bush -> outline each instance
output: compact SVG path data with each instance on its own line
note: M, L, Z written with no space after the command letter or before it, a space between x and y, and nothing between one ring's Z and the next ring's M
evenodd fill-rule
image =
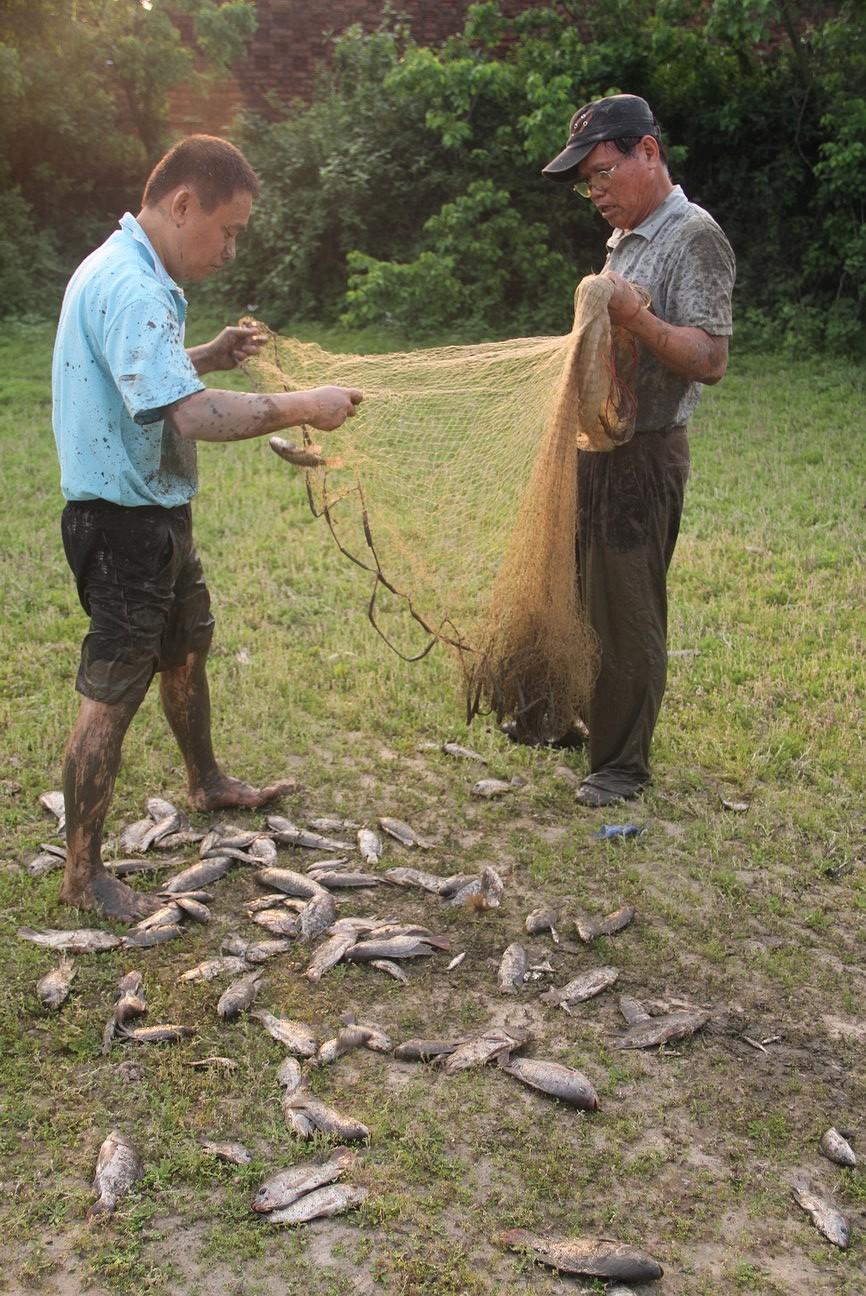
M54 237L50 232L39 232L32 212L17 187L0 191L0 317L44 316L47 312L54 313L63 287L65 268Z

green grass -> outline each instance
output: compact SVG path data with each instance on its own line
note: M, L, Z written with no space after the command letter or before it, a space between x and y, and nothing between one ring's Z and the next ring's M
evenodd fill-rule
M267 964L260 1004L331 1033L347 1009L381 1023L395 1038L473 1029L503 1015L533 1027L532 1052L582 1067L601 1092L602 1110L588 1118L531 1093L492 1068L447 1079L435 1069L355 1053L312 1079L315 1092L363 1118L373 1133L354 1179L372 1190L360 1213L293 1232L269 1229L249 1212L249 1199L266 1172L310 1155L285 1133L274 1080L281 1052L253 1020L223 1025L214 1010L222 985L178 987L176 974L215 949L228 930L250 931L240 911L256 885L242 868L218 885L212 925L131 959L114 954L80 956L74 990L58 1016L41 1011L33 987L55 956L15 938L16 927L77 925L57 899L57 874L35 882L23 868L52 830L36 799L59 782L63 745L75 713L74 677L84 621L60 547L57 471L50 421L50 327L33 325L0 332L0 462L6 505L0 517L0 744L0 930L5 962L0 994L0 1218L7 1243L0 1292L256 1293L465 1296L565 1290L551 1273L496 1245L497 1233L514 1226L619 1237L659 1256L665 1295L863 1296L864 1175L834 1168L817 1154L817 1139L830 1123L864 1134L863 592L864 371L829 361L735 355L725 383L706 392L692 435L693 473L671 581L670 677L654 750L654 787L627 815L649 829L629 843L593 841L593 829L626 813L579 812L555 770L562 757L510 748L489 723L464 726L448 662L437 652L415 667L398 662L368 628L365 587L307 511L302 484L257 443L201 447L196 529L218 620L210 674L218 750L227 767L257 780L294 772L304 788L285 810L294 817L341 812L363 821L394 813L437 840L426 866L449 873L492 861L507 875L506 903L488 914L457 913L413 892L341 899L341 912L386 912L429 922L468 957L447 976L442 955L409 967L409 988L358 967L337 968L313 989L301 977L303 950ZM494 988L497 959L542 898L559 903L563 937L574 940L568 916L636 904L635 926L588 949L558 949L544 936L528 941L533 958L552 957L558 984L601 961L621 968L620 988L645 1000L686 999L714 1009L709 1031L658 1056L618 1052L616 994L607 993L568 1016L538 1003L539 986L505 1002ZM155 792L182 800L184 774L153 695L133 723L107 828L114 835ZM133 965L144 972L151 1020L185 1021L199 1033L185 1045L99 1054L118 976ZM91 1230L83 1224L98 1143L115 1123L136 1137L148 1174L110 1224ZM835 1253L789 1198L788 1179L798 1169L832 1196L855 1225L851 1251ZM503 804L476 803L467 793L476 771L417 744L452 737L487 754L494 774L523 774L529 786ZM255 1158L247 1168L219 1165L197 1148L199 1135L244 1140ZM308 330L329 349L384 349L391 338ZM189 1070L187 1059L227 1053L240 1065L228 1074ZM751 799L747 815L723 811L721 796ZM130 1060L142 1067L137 1080L117 1069ZM413 862L395 845L387 862Z

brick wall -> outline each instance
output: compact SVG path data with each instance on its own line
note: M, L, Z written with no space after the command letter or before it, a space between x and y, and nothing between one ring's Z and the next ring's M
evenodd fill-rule
M307 99L312 91L315 64L328 57L333 36L357 22L367 31L377 28L382 16L382 4L368 0L257 0L258 27L245 58L235 67L233 76L225 78L205 96L193 93L189 88L180 88L171 93L170 118L173 129L180 134L195 131L224 133L240 106L273 116L270 100L283 104L295 98ZM461 30L470 0L401 0L396 7L407 17L415 39L421 44L434 45ZM503 11L510 14L547 4L550 0L504 0Z

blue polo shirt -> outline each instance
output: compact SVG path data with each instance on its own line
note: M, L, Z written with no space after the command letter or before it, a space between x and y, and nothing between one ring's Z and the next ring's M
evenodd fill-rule
M61 466L61 489L66 500L103 500L129 507L152 505L172 507L188 502L197 490L196 444L179 437L161 417L164 407L205 388L184 348L186 300L181 289L168 275L143 229L128 212L115 232L78 266L66 289L55 341L52 376L54 433Z

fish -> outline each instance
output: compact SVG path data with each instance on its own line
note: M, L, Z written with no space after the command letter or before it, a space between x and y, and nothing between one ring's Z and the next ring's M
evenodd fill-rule
M180 907L183 912L197 922L207 924L210 920L210 911L207 905L201 902L191 895L177 895L175 903Z
M740 800L721 798L722 807L730 812L737 813L746 813L750 808L750 802L745 800Z
M59 821L65 819L65 805L63 791L48 791L39 795L38 800L43 807ZM58 832L62 830L58 825Z
M129 1139L117 1129L107 1135L100 1148L95 1171L94 1188L98 1194L98 1200L88 1209L86 1217L88 1221L113 1213L122 1199L130 1190L134 1183L144 1176L144 1165L137 1151Z
M195 1033L191 1028L181 1025L171 1023L131 1029L119 1025L117 1032L123 1039L142 1044L159 1043L172 1043L190 1037Z
M430 843L421 837L410 825L399 819L384 816L377 819L380 828L399 843L405 847L425 850L430 848Z
M444 753L456 758L472 761L476 761L484 765L488 764L488 760L475 750L459 744L450 742L443 743L441 749Z
M177 978L179 983L189 983L208 982L224 975L237 975L249 970L244 958L228 955L211 958L200 963L184 972Z
M154 849L161 851L180 849L200 842L203 836L202 832L190 828L186 828L160 837L153 841Z
M137 971L130 971L121 978L118 987L114 1012L114 1018L118 1023L123 1024L129 1020L145 1014L147 1010L144 987L143 976Z
M105 862L104 868L119 878L137 874L160 871L182 863L181 857L173 857L158 859L150 857L146 859L128 859L124 858Z
M252 942L247 946L244 957L248 964L260 964L279 954L287 952L292 946L292 939L276 938Z
M346 960L352 962L360 962L384 959L401 959L432 955L436 952L434 946L419 938L407 936L398 936L388 939L377 940L373 939L356 943L348 950L345 956Z
M504 882L496 870L487 865L482 871L480 875L458 890L448 902L454 906L466 905L471 908L481 910L499 907L505 890Z
M269 908L253 914L253 921L258 925L277 936L293 939L299 934L299 917L281 906L280 908Z
M147 930L130 930L120 941L123 948L148 948L179 937L184 933L180 925L170 924Z
M316 938L331 927L336 918L336 904L329 892L322 888L305 906L299 916L300 938L304 941L309 941Z
M303 1075L300 1065L294 1056L289 1055L284 1058L277 1072L277 1083L286 1090L286 1097L290 1096L303 1086Z
M225 1020L231 1020L250 1007L255 998L262 973L262 969L256 969L233 982L225 991L218 1001L217 1008L218 1015Z
M499 966L497 976L498 987L501 993L516 994L523 986L528 964L528 956L525 948L519 942L514 942L507 947L502 956Z
M180 894L209 885L225 876L229 870L230 862L227 856L219 856L202 860L168 879L161 887L161 894Z
M338 933L330 937L317 948L303 975L311 982L316 984L327 971L341 961L358 939L357 932Z
M524 923L525 929L529 934L538 934L549 930L555 943L559 943L559 937L556 927L558 920L558 915L556 910L550 906L542 906L531 911L527 916Z
M370 939L381 940L399 937L413 937L420 938L437 948L445 949L449 948L449 942L447 938L435 935L429 928L416 924L409 924L393 922L376 921L366 932L359 933L359 940L364 941Z
M26 867L28 874L32 877L40 877L50 872L64 867L64 858L48 851L42 851L29 862Z
M601 920L593 920L583 917L577 919L575 925L579 939L584 943L588 943L600 936L612 935L630 925L636 915L636 911L633 906L625 906Z
M442 895L444 887L451 879L413 868L403 867L387 869L382 875L382 880L396 886L403 887L417 887L433 894Z
M346 1116L304 1091L298 1091L296 1094L286 1097L283 1103L284 1113L291 1111L298 1112L316 1129L349 1142L363 1141L369 1138L369 1129L359 1121Z
M352 843L328 837L328 836L302 829L281 816L272 815L267 818L268 827L272 829L274 838L277 843L294 847L335 852L351 851L355 848Z
M220 1067L226 1070L233 1070L237 1069L238 1063L234 1060L227 1057L212 1055L199 1059L189 1060L185 1064L192 1068L203 1068L215 1066Z
M259 871L256 875L256 881L261 885L273 890L279 891L286 895L309 900L320 894L323 889L319 883L305 875L289 869L274 867L268 867Z
M656 1017L651 1017L632 1026L619 1038L618 1045L620 1049L646 1048L689 1037L704 1026L709 1019L709 1013L701 1010L677 1012Z
M318 1042L310 1027L300 1022L278 1017L264 1010L257 1010L249 1014L261 1022L266 1031L290 1053L307 1058L314 1056L317 1050Z
M312 861L306 867L307 874L320 873L331 871L338 871L344 868L345 865L349 863L349 857L344 855L329 859Z
M321 454L321 445L305 444L300 446L282 437L274 435L269 437L268 442L270 447L278 456L295 466L305 469L312 469L326 466L337 466L339 461L329 460Z
M394 1057L401 1061L426 1061L453 1054L463 1041L459 1040L429 1039L410 1039L397 1046L394 1051Z
M287 1091L282 1102L283 1115L288 1130L292 1133L305 1140L312 1139L315 1135L317 1127L310 1117L305 1114L302 1110L292 1106L292 1101Z
M456 969L466 958L466 951L463 951L450 961L446 967L446 973Z
M49 929L41 932L29 927L22 927L17 930L17 937L50 948L83 952L103 952L120 946L121 938L105 931L85 928L72 930Z
M469 791L472 796L483 799L494 799L515 791L515 786L511 783L500 779L488 778L477 781Z
M357 1161L357 1154L347 1147L336 1147L327 1160L302 1163L272 1175L261 1185L252 1200L252 1209L262 1214L286 1208L306 1194L338 1179Z
M45 974L37 983L36 989L38 997L45 1007L54 1010L59 1009L68 996L72 982L76 975L77 971L72 961L64 957L60 961L57 967Z
M287 1207L272 1211L263 1217L267 1222L273 1224L298 1224L307 1222L316 1218L340 1214L360 1206L369 1195L369 1191L365 1188L344 1184L330 1184L307 1193Z
M522 1047L529 1040L528 1032L501 1028L492 1028L487 1032L462 1043L447 1057L442 1069L447 1076L467 1069L484 1065Z
M360 825L356 822L348 819L330 816L310 819L308 826L319 833L350 832L357 830Z
M558 1063L538 1059L516 1058L500 1058L499 1065L504 1072L533 1088L583 1110L593 1111L599 1108L599 1096L590 1080L578 1070Z
M40 843L40 850L57 858L65 862L67 855L66 846L48 843Z
M348 1053L365 1045L370 1034L365 1028L354 1025L348 1025L341 1029L334 1038L324 1041L316 1053L313 1063L318 1066L330 1064Z
M249 942L236 933L233 933L223 939L220 946L221 954L243 958L249 946Z
M160 927L174 926L179 923L183 915L183 909L173 900L167 904L162 906L134 925L130 930L144 932Z
M186 831L189 826L186 816L177 809L157 822L152 822L150 828L142 835L137 848L140 853L146 853L148 849L170 836L174 836Z
M121 851L134 853L142 850L141 843L154 827L153 821L149 817L134 822L124 827L118 839L118 845Z
M857 1166L857 1158L850 1144L835 1128L831 1127L822 1135L819 1146L821 1151L826 1158L842 1166L853 1167Z
M217 1158L238 1165L249 1165L252 1160L252 1156L246 1147L240 1143L234 1142L214 1142L204 1138L199 1138L198 1145L204 1152Z
M222 841L202 856L203 859L216 858L225 858L245 864L259 866L263 862L258 856L240 848L231 846Z
M180 813L179 808L172 803L160 797L152 797L147 799L145 808L148 815L153 822L158 822L174 814Z
M618 1006L628 1026L651 1020L651 1016L636 998L625 995L619 997Z
M278 858L278 854L276 846L271 838L267 836L259 836L249 845L249 853L257 862L266 866L275 865Z
M324 888L332 889L356 888L378 886L381 880L377 875L355 871L325 870L321 872L310 870L309 875L319 881Z
M522 1229L514 1229L500 1235L500 1242L510 1249L530 1252L535 1259L562 1272L595 1277L620 1279L633 1282L647 1282L659 1280L664 1274L662 1266L650 1255L636 1248L607 1239L587 1238L560 1238L542 1235Z
M383 852L383 843L376 832L366 828L360 828L357 834L357 843L363 862L369 865L375 865L379 860Z
M608 966L602 966L581 974L562 987L553 987L541 996L542 1001L557 1006L567 1008L573 1004L584 1002L601 993L615 983L619 976L619 969Z
M409 984L409 979L403 969L396 963L388 959L376 959L370 961L369 966L384 972L404 985Z
M281 908L286 906L286 901L292 898L286 896L282 893L269 893L264 896L258 897L247 904L245 911L246 915L250 917L259 912L273 908Z
M794 1200L810 1215L818 1231L832 1244L843 1250L850 1246L850 1226L844 1215L825 1199L813 1193L805 1182L799 1181L791 1185Z

